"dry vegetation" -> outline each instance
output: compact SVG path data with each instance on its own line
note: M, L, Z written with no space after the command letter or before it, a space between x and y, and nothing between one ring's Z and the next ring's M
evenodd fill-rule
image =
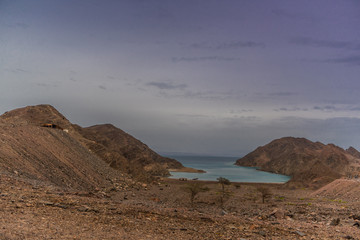
M233 184L226 187L232 194L223 206L219 205L218 194L222 186L216 182L186 182L169 179L165 179L157 184L148 185L135 183L121 190L117 189L107 189L103 191L87 192L76 192L67 190L37 181L27 181L15 175L2 172L0 176L0 239L357 239L360 234L359 224L360 216L359 210L360 204L357 200L352 199L328 198L320 195L316 196L311 195L312 191L304 189L290 190L276 184L241 184L241 188ZM199 191L191 204L189 195L182 190L188 186L201 186L201 190L208 187L208 191ZM272 194L263 204L262 194L257 190L262 187L271 190Z

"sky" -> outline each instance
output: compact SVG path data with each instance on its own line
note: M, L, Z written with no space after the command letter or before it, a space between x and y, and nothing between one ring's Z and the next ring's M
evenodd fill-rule
M84 127L97 124L111 123L139 139L156 151L162 153L174 152L213 155L242 156L274 139L287 136L302 137L325 143L333 143L344 148L352 146L360 150L360 1L350 0L181 0L0 0L0 113L27 105L51 104L67 117L70 121Z

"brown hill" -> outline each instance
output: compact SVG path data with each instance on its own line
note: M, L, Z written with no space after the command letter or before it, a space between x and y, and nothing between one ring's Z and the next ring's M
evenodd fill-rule
M110 124L106 124L102 125L97 125L85 128L78 128L79 133L87 140L86 145L89 149L100 157L112 167L118 169L124 170L126 172L141 178L147 177L144 172L138 171L143 169L151 175L158 175L165 176L169 175L168 169L179 168L183 167L181 163L173 159L163 157L159 155L152 150L145 144L123 131Z
M355 157L360 159L360 152L358 151L353 147L348 147L350 148L346 149L346 152L350 154Z
M116 178L119 174L109 167L100 159L92 153L72 137L62 130L46 128L30 125L18 125L2 121L0 125L0 170L16 174L27 178L49 182L58 186L82 190L91 190L98 188L107 187L111 185L107 179Z
M67 120L63 115L50 105L39 105L16 109L0 115L0 170L17 173L29 178L48 181L59 186L80 189L92 189L102 186L110 186L110 180L118 179L121 175L118 169L125 170L131 165L133 174L139 174L144 175L145 169L154 174L155 165L159 174L168 174L167 168L183 167L178 161L161 157L151 150L144 144L122 131L110 125L101 125L83 129Z
M299 184L307 186L316 187L324 185L340 177L346 173L350 165L355 164L358 160L357 158L343 149L332 144L325 145L319 142L313 142L304 138L285 137L280 139L275 140L264 146L258 148L244 157L236 161L236 165L258 167L262 170L291 176L290 184Z
M358 201L360 198L360 183L358 179L348 179L340 178L342 179L337 179L330 183L322 187L311 194L314 197L324 197L332 199L345 200L351 200Z

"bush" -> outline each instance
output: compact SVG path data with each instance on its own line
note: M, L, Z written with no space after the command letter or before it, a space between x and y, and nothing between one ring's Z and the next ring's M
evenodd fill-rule
M217 178L218 182L221 186L221 189L219 193L220 195L219 200L221 209L225 208L224 207L224 204L227 199L231 196L232 192L226 189L225 187L226 185L230 185L232 183L227 179L222 177L218 177L220 178Z
M262 202L265 203L265 200L271 196L272 196L272 194L269 188L265 187L258 187L257 190L258 191L260 192L262 198Z
M204 187L204 185L198 182L193 182L186 184L182 189L190 194L190 201L192 206L193 206L195 198L198 194L198 193L203 192L209 191L209 189L208 187Z

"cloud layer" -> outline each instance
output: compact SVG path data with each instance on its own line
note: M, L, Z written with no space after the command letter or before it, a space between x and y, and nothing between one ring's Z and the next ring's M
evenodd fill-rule
M306 137L316 141L331 142L346 147L350 145L360 148L359 126L360 92L359 76L360 54L359 29L360 22L358 1L319 0L315 1L222 1L218 0L198 1L139 1L130 0L101 2L96 0L87 1L5 0L0 2L0 80L0 111L6 111L20 106L48 103L56 107L75 123L85 126L109 122L134 135L158 151L191 152L213 154L242 155L275 138L286 136Z

